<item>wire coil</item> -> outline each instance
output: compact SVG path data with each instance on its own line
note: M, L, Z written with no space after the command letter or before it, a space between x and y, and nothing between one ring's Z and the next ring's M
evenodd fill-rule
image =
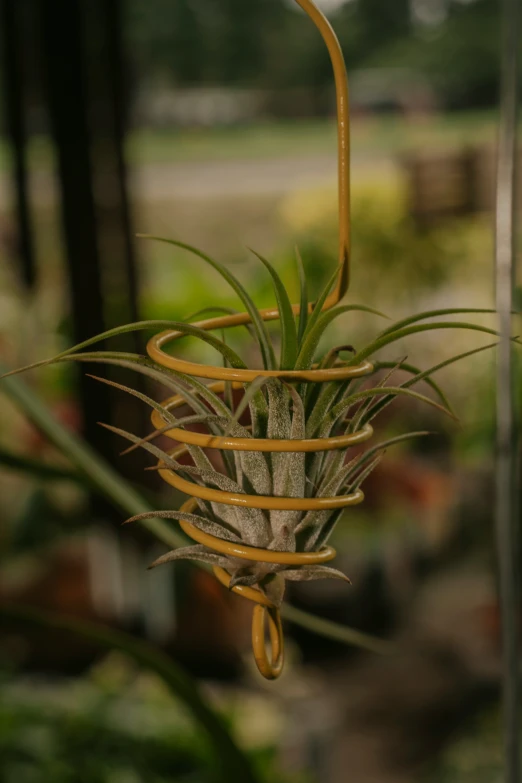
M300 510L343 508L361 503L365 499L361 489L346 495L334 497L296 498L252 495L227 492L199 485L182 478L172 469L163 464L159 469L160 476L172 486L192 496L181 508L182 512L192 513L196 507L198 498L218 503L273 510ZM214 575L222 584L233 592L256 603L252 623L252 645L257 667L266 679L275 679L281 674L284 660L284 644L281 619L278 608L259 589L240 585L229 588L231 577L225 569L213 565ZM298 440L280 441L268 439L233 438L225 439L214 436L173 428L163 433L168 437L185 444L172 452L173 459L177 459L187 452L187 446L197 434L200 443L204 440L206 447L251 450L254 442L260 451L291 451L296 452L333 450L369 440L373 433L372 427L368 425L360 430L347 436L316 439L318 446L315 450L308 447L314 440ZM216 553L257 562L299 566L327 563L336 557L336 550L330 546L326 546L315 552L286 552L244 545L224 540L202 531L187 521L179 520L180 528L193 540L210 548ZM152 422L157 429L164 426L165 422L158 410L152 413ZM162 403L166 407L173 407L185 403L179 395ZM265 642L265 622L267 618L271 645L271 657L267 654ZM227 440L227 446L216 446L216 441ZM283 444L285 448L277 449L278 444Z
M339 257L341 268L335 289L326 300L323 309L328 310L341 299L348 288L350 231L349 210L349 118L346 68L339 43L327 19L310 0L296 0L318 28L329 51L335 77L338 139ZM200 377L216 381L208 387L218 394L223 393L226 382L232 382L232 388L239 389L260 376L274 377L284 381L322 383L366 376L374 370L373 365L367 360L358 365L306 370L256 370L209 366L183 360L165 352L164 345L183 337L182 332L170 330L153 336L146 347L151 359L163 366L191 377ZM227 505L274 510L308 511L317 509L330 510L356 505L363 501L364 495L360 489L352 493L335 497L298 498L267 496L229 492L199 485L182 477L163 463L159 467L160 476L170 485L192 497L182 507L182 511L192 513L200 499ZM372 436L373 431L369 423L354 433L326 438L282 440L255 438L222 437L173 427L163 434L181 444L171 455L177 459L187 452L190 445L221 450L273 452L315 452L341 449L364 442ZM252 625L252 643L255 660L261 674L268 679L275 679L281 674L284 660L284 643L280 613L275 605L260 589L237 585L230 588L233 592L255 603ZM257 562L299 566L329 562L336 556L335 548L327 546L315 552L285 552L247 546L224 540L203 532L186 521L179 521L181 528L192 540L211 548L214 552ZM251 323L249 313L240 313L204 320L193 325L205 330L224 329ZM213 566L215 577L228 589L232 577L223 568ZM183 398L177 395L162 402L168 412L184 404ZM156 430L163 429L167 423L158 411L152 413L152 422ZM266 321L279 319L278 309L260 310L261 318ZM266 653L265 626L267 619L272 653ZM294 314L299 314L299 305L292 305Z

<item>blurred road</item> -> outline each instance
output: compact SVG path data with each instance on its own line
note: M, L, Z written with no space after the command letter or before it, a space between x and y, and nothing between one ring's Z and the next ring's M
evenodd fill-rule
M301 189L310 188L336 182L336 156L328 154L262 159L164 163L152 163L135 167L130 178L133 197L147 201L185 198L190 199L238 196L277 195ZM352 158L352 172L355 177L368 179L390 173L394 167L394 161L387 155L372 156L365 155ZM32 175L31 191L34 203L47 203L54 198L55 184L53 176L47 171L37 171ZM9 178L3 172L0 176L0 210L8 205L10 198Z

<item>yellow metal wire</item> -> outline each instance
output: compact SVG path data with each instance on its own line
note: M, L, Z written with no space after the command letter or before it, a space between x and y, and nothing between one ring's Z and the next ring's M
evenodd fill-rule
M296 441L292 439L244 438L227 436L223 437L201 433L174 427L163 434L171 439L183 444L194 445L204 448L213 448L221 450L268 452L296 452ZM360 444L372 437L373 429L370 424L366 424L356 432L334 437L303 439L299 440L299 452L315 452L340 449ZM186 404L185 399L178 394L162 402L162 407L169 412ZM151 416L152 423L157 430L163 430L167 422L159 411L154 410ZM224 393L224 382L219 382L209 385L209 389L218 394ZM243 385L239 383L232 383L232 389L242 389Z
M349 280L350 236L350 176L348 83L346 69L340 44L330 24L324 15L311 0L296 0L318 28L328 49L334 73L336 97L338 148L338 200L339 222L338 228L340 273L334 290L327 299L323 309L330 309L346 294ZM193 376L219 380L231 380L250 382L260 375L276 377L291 381L314 381L342 379L366 374L367 363L354 367L331 370L286 371L250 370L206 366L176 358L165 353L162 346L184 335L175 331L165 331L153 337L146 348L150 357L164 366ZM250 323L250 317L247 312L196 322L195 326L207 330L228 328ZM279 319L278 309L265 309L260 312L264 321ZM299 312L299 305L293 305L294 314Z
M180 491L193 497L213 502L236 506L269 510L303 511L316 510L333 510L360 504L364 499L364 493L359 489L347 495L333 496L325 496L310 498L280 497L229 492L200 485L185 479L177 475L176 471L160 462L158 471L161 477L169 484ZM171 456L175 461L187 453L187 448L183 446L171 452ZM293 452L300 452L301 440L293 440ZM243 450L248 450L249 438L242 439ZM231 553L229 541L227 545Z
M349 199L349 115L347 74L339 42L327 19L311 0L295 0L318 28L329 51L335 78L338 138L339 257L340 271L335 287L322 308L326 310L338 303L347 290L349 277L350 234ZM184 336L180 331L169 330L154 336L147 345L148 356L161 365L190 376L207 378L217 382L208 387L218 394L223 393L225 382L230 382L237 389L261 376L277 378L289 382L330 382L366 376L373 371L373 366L368 360L356 366L336 366L327 369L293 370L256 370L209 366L180 359L163 351L165 345ZM221 437L172 427L164 434L183 445L171 453L176 460L187 452L188 445L224 450L274 452L314 452L346 448L366 441L374 434L371 426L367 425L355 433L327 438L281 440L253 438ZM361 490L339 497L296 498L265 496L228 492L199 485L183 478L165 464L160 462L159 473L166 482L192 497L181 508L188 513L196 508L196 498L229 505L272 510L291 510L336 509L358 504L365 498ZM252 627L252 641L254 656L259 670L265 678L274 679L281 675L284 659L284 643L279 610L260 589L237 585L231 588L233 592L255 603ZM206 534L187 522L181 521L180 526L190 538L224 555L260 562L300 566L327 562L335 557L335 550L329 546L315 552L282 552L234 543ZM249 313L239 313L200 321L193 325L205 330L224 329L251 323ZM224 568L214 567L215 577L229 589L231 578ZM185 404L183 398L177 395L162 403L168 411ZM259 312L264 322L280 318L278 309L264 309ZM152 421L156 429L163 429L167 423L158 411L153 411ZM271 648L270 657L266 651L265 626L267 619ZM298 304L291 306L295 315L300 308Z

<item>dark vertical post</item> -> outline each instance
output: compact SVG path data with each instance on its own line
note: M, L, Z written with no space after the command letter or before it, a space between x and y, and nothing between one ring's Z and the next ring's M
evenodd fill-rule
M517 501L516 497L517 479L517 431L514 395L513 354L511 339L511 320L515 267L516 216L515 207L518 90L517 75L518 68L517 53L520 39L519 18L519 0L502 0L503 18L500 121L498 146L496 209L496 301L500 330L497 367L497 412L496 523L502 628L503 666L503 693L505 758L504 781L508 783L518 783L520 779L520 760L518 747L520 738L519 671L519 605L518 572L519 562Z
M87 82L87 113L91 135L92 179L94 191L101 269L105 326L109 328L138 320L138 289L130 204L128 196L124 146L128 112L127 107L128 98L125 76L122 9L120 0L81 0L84 54ZM111 422L125 429L141 432L148 427L144 405L133 396L110 389L112 403ZM126 458L120 466L128 477L143 480L144 454L138 451ZM123 351L139 352L143 345L144 334L137 332L118 337L118 347ZM107 372L112 380L127 383L126 371L112 367ZM132 379L132 385L143 390L143 376L134 373Z
M121 0L38 0L42 15L41 26L48 87L48 103L54 142L56 146L61 193L62 216L71 295L71 311L75 341L81 341L113 327L138 320L136 265L131 227L131 212L127 190L124 144L127 114ZM144 407L135 397L97 383L81 372L80 391L87 440L113 462L120 448L115 437L100 428L96 422L109 421L125 429L141 432L147 427ZM127 333L108 343L111 349L138 352L143 342L143 333ZM119 464L129 478L143 480L143 453L135 452ZM126 382L125 369L106 367L100 373L115 381ZM143 378L135 373L131 384L140 387Z
M105 318L108 326L138 320L136 268L131 231L131 217L127 189L127 177L124 156L124 143L127 109L122 38L122 14L119 0L81 0L84 32L84 43L88 90L88 116L91 130L92 172L95 194L105 299ZM132 344L135 340L132 334L126 341Z
M91 174L90 139L86 106L87 92L83 53L80 0L40 0L42 38L49 112L56 151L61 193L61 204L63 231L70 288L71 316L75 343L104 331L101 265L97 237L97 222ZM80 371L79 378L85 437L95 448L107 455L109 438L96 422L107 419L109 407L109 395L107 386L95 383Z
M123 246L124 264L127 279L129 316L132 321L138 320L138 284L136 270L136 260L133 239L131 211L128 194L127 172L124 148L128 119L129 109L128 105L129 95L125 52L123 42L123 23L122 0L107 0L101 4L105 17L105 24L107 35L108 73L109 77L110 95L112 99L113 121L114 155L120 212L122 242Z
M17 253L20 259L23 282L29 289L35 282L36 269L32 222L30 209L27 158L27 125L24 99L26 95L23 62L23 6L21 0L0 0L0 29L6 130L12 150L13 167L13 188L15 195L15 208L17 224Z

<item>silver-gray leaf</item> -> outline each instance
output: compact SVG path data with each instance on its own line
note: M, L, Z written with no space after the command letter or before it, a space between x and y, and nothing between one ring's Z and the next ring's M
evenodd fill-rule
M185 512L174 510L165 510L163 511L148 512L130 518L127 522L131 522L146 518L163 518L181 520L188 522L201 531L221 539L233 542L241 543L241 538L228 528L217 523L205 517Z
M350 579L340 571L336 569L322 565L303 566L298 569L289 569L284 571L280 574L285 580L296 581L308 581L329 578L339 579L351 583Z
M168 552L157 559L147 567L150 569L166 563L181 560L194 560L226 568L230 563L229 559L221 555L217 554L207 547L200 545L182 547Z
M283 600L285 588L285 584L284 581L278 573L265 580L261 587L264 593L275 606L279 607Z

